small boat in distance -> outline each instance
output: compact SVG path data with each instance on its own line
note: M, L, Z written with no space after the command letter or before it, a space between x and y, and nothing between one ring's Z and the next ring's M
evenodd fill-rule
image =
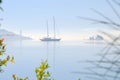
M55 27L55 18L53 16L53 20L54 32L54 37L52 38L53 37L49 37L49 33L48 24L48 20L47 23L47 37L45 37L39 40L44 41L60 41L61 39L60 38L56 38L56 34Z
M44 41L60 41L62 39L58 38L56 38L46 37L42 39L39 40Z

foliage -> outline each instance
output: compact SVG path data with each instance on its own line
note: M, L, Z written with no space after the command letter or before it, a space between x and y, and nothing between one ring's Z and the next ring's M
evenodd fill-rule
M45 71L49 68L48 61L46 60L44 61L42 61L40 67L35 68L35 69L37 80L50 80L50 73L47 71Z
M0 3L2 3L2 0L0 0Z
M111 28L112 28L112 30L116 31L116 33L112 32L112 34L110 31L108 32L101 31L102 34L108 38L110 39L108 40L105 39L106 44L107 43L105 47L101 51L98 57L99 57L101 58L93 61L90 60L86 62L94 64L86 69L89 71L85 72L79 72L86 75L87 75L87 77L92 79L99 80L119 80L120 78L120 45L119 47L120 41L120 24L116 19L108 17L102 13L94 9L93 11L98 14L98 15L104 19L104 20L92 18L84 17L79 17L79 18L92 21L100 24L103 24ZM120 0L106 0L107 3L110 7L113 12L117 18L119 21L120 19L120 14L119 10L120 6Z
M11 58L8 54L4 59L3 57L5 54L5 50L6 52L5 47L7 46L3 43L4 39L5 38L1 38L0 41L0 71L2 71L1 67L3 66L7 66L7 62L10 62L15 63L13 55Z
M4 11L2 7L0 6L0 10L3 11ZM2 3L2 0L0 0L0 5Z
M51 80L50 77L50 73L47 71L45 71L49 68L48 61L46 60L44 61L42 61L40 67L36 67L35 69L37 80ZM29 80L29 78L28 77L22 78L15 75L17 74L13 74L13 76L12 76L14 80Z
M14 75L12 76L14 80L29 80L29 78L27 77L25 78L17 77L16 74L12 74Z

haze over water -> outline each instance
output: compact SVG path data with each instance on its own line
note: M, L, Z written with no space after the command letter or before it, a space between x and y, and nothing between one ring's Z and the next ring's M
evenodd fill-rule
M39 66L41 61L47 59L50 66L50 68L48 69L51 73L52 78L56 80L75 80L79 78L81 78L81 80L89 80L83 76L85 75L80 74L76 74L72 73L75 72L84 71L86 66L87 67L90 65L85 64L84 61L89 60L93 60L96 59L95 54L96 54L106 45L100 44L87 44L83 42L79 41L78 42L70 41L51 42L32 41L31 40L29 41L25 41L19 42L21 41L6 42L7 44L7 51L6 53L15 57L15 64L8 64L7 67L4 67L5 72L1 74L0 80L11 80L12 76L12 74L16 74L21 77L26 77L27 75L30 79L31 80L35 80L36 78L35 72L35 68Z

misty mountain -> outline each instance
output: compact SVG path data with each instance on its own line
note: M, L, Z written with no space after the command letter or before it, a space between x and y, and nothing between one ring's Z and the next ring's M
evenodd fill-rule
M18 34L16 34L12 32L8 31L4 29L0 29L0 38L5 38L5 40L21 40L19 39L24 40L32 40L32 38L23 36Z

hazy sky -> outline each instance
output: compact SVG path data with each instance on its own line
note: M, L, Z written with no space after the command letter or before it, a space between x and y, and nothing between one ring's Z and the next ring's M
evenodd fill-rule
M89 17L97 19L101 19L104 20L104 18L103 18L94 12L92 9L95 9L101 12L105 15L110 17L111 18L116 20L116 17L113 12L109 5L107 4L106 0L3 0L3 2L2 7L4 8L4 12L1 12L1 17L5 19L1 22L2 24L2 28L3 28L16 33L20 33L19 32L21 29L23 33L23 35L30 36L37 39L44 37L46 34L46 22L48 19L49 31L51 35L53 32L53 16L55 17L56 23L56 31L59 36L64 39L79 39L82 37L83 37L88 34L94 34L94 31L98 29L104 29L108 27L100 24L94 24L93 22L80 19L76 16L87 17Z

